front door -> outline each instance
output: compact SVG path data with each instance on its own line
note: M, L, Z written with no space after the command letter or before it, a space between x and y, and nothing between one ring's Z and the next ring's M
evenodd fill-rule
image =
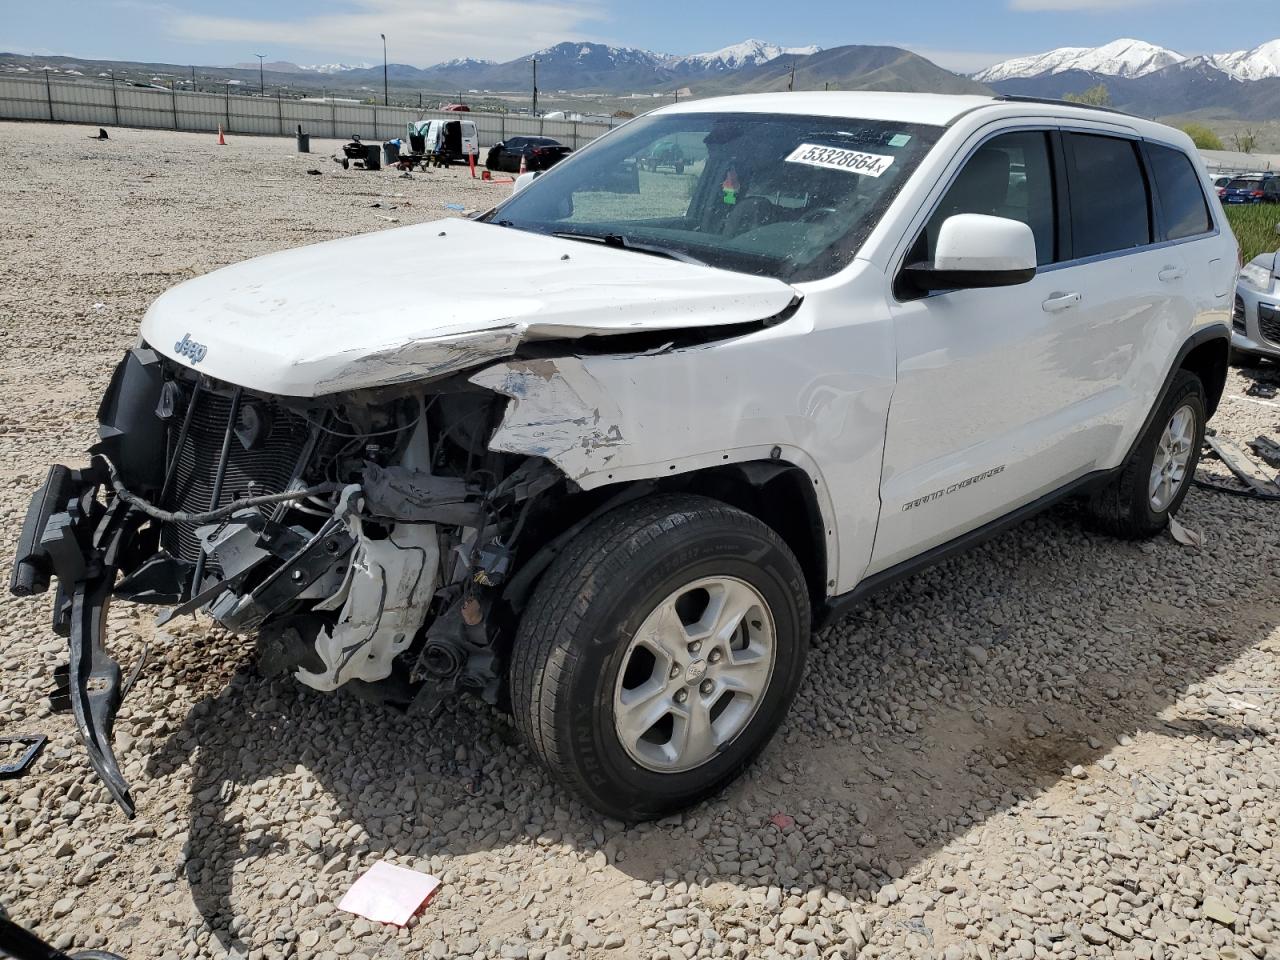
M1062 262L1069 242L1064 223L1063 161L1056 134L1049 131L1023 130L1001 134L984 142L968 159L914 245L907 261L930 260L942 221L959 213L978 213L1020 220L1032 227L1040 271L1032 281L1012 287L950 291L922 297L900 291L894 310L898 379L889 413L881 492L882 511L869 573L878 572L944 543L1061 486L1066 478L1086 472L1098 446L1078 411L1080 366L1097 359L1086 335L1085 281L1089 267Z

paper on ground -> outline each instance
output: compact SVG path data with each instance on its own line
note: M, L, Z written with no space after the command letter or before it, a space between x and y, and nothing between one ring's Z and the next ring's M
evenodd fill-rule
M359 915L373 921L404 926L435 892L442 882L436 877L379 860L358 879L338 903L339 909Z

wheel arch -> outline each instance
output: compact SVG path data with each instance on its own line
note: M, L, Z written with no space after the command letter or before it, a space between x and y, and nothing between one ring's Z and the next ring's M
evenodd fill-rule
M579 491L557 500L533 544L529 545L503 595L514 610L521 610L541 576L572 539L598 518L627 503L661 493L681 492L704 496L737 508L761 521L777 533L795 555L803 571L813 609L819 609L826 599L834 572L834 529L824 514L817 490L819 483L805 468L779 458L723 464L658 478L630 480Z
M1188 340L1184 346L1175 369L1184 369L1199 377L1205 392L1207 417L1213 417L1224 393L1229 363L1230 345L1230 333L1225 329L1207 328Z

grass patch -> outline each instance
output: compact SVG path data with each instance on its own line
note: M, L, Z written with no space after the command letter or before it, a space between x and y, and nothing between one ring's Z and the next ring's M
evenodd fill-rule
M1277 225L1280 221L1280 205L1268 204L1256 205L1230 205L1225 207L1228 220L1242 248L1244 262L1248 263L1260 254L1277 250L1280 245L1280 236L1276 232Z

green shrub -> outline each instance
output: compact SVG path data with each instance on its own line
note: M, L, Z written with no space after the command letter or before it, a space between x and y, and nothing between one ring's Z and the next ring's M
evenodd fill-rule
M1240 244L1244 261L1247 263L1260 254L1277 250L1280 246L1280 235L1275 232L1280 221L1280 205L1266 204L1256 205L1233 205L1225 207L1228 220Z
M1190 137L1198 149L1205 150L1224 150L1223 142L1217 134L1204 124L1191 122L1181 127L1182 131Z

